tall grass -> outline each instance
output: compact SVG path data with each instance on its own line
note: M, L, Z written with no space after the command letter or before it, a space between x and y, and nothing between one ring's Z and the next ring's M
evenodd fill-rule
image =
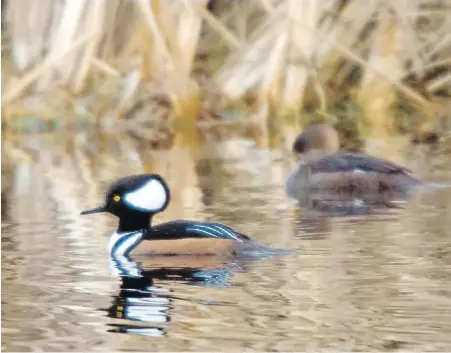
M201 0L186 1L170 0L138 0L56 1L11 0L7 2L2 44L4 56L2 71L4 117L16 116L21 107L32 107L36 110L48 109L48 96L68 101L68 106L99 119L133 117L138 107L162 104L171 106L164 114L192 121L206 109L217 110L229 105L251 102L258 107L259 117L265 121L270 116L297 116L304 111L318 111L325 114L336 101L353 102L359 106L368 125L376 130L389 130L394 121L387 118L398 104L409 105L418 111L434 114L451 93L451 2L447 0L402 0L390 2L379 0L364 1L360 0L257 0L224 2ZM154 109L141 110L148 120L159 119Z

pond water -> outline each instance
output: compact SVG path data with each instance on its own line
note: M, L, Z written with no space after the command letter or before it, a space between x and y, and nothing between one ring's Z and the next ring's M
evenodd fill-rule
M283 182L294 164L280 157L280 150L257 147L249 138L207 139L196 146L179 144L169 150L159 149L129 136L101 137L82 132L74 137L41 134L9 137L3 140L2 192L2 349L6 351L218 351L257 350L261 351L318 350L450 350L451 343L451 188L433 188L417 193L405 207L359 216L329 217L302 209L284 195ZM99 205L108 184L120 176L143 172L156 172L164 176L172 189L172 202L167 211L155 217L155 223L176 219L214 220L225 223L266 245L295 250L294 254L251 261L234 260L224 264L209 260L168 258L129 263L143 271L142 278L120 277L108 257L106 247L109 233L115 229L116 219L109 215L80 216L79 211ZM423 178L438 183L451 183L451 155L435 147L423 146L400 152L393 158L410 166Z

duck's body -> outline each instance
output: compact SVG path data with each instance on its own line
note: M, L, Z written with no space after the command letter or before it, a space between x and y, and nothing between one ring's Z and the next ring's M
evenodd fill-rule
M409 169L391 162L362 153L354 153L338 152L339 145L338 134L331 126L321 124L308 128L296 138L293 148L294 152L303 154L303 160L289 176L286 183L286 191L289 196L297 198L300 193L324 191L357 195L398 194L404 194L412 188L421 184L419 180L413 176Z
M296 194L297 192L314 191L360 194L405 193L413 187L422 183L419 180L413 177L409 169L381 159L363 154L347 153L337 153L312 160L307 160L299 164L295 170L289 176L286 183L286 189L289 194Z
M261 250L265 248L257 244L248 237L221 223L180 220L155 225L151 225L152 218L155 214L163 211L170 202L170 191L165 181L158 174L143 174L123 178L113 183L107 192L105 204L99 207L81 212L87 214L102 212L109 212L119 217L119 227L112 235L109 242L109 251L112 256L145 255L217 255L226 256L237 253L241 250L249 250L253 248Z
M117 255L127 255L133 252L134 255L220 255L226 256L235 252L246 243L252 242L250 238L220 223L200 222L180 220L176 220L149 227L150 228L135 231L127 232L116 231L110 238L109 247L110 254Z

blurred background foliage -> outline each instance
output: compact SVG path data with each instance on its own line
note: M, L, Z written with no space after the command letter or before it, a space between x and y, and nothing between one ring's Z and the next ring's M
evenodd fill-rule
M157 140L164 139L167 131L177 126L212 125L239 121L274 126L287 123L297 129L310 121L326 121L361 130L381 135L395 131L412 132L415 138L423 138L432 132L449 130L451 71L451 0L248 0L244 1L190 0L98 0L94 1L30 0L2 1L2 122L4 127L22 130L42 126L46 129L58 126L95 126L105 130L131 130Z

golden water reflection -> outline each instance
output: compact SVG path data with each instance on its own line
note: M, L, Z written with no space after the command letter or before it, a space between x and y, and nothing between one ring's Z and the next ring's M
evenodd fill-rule
M281 157L283 151L275 146L270 149L244 136L236 136L232 139L206 138L200 143L182 142L171 148L159 148L128 135L100 136L86 131L72 137L41 134L8 137L3 140L2 193L2 347L6 350L111 350L220 351L244 349L281 351L317 349L358 350L447 350L451 345L451 288L451 192L449 188L434 188L418 193L404 209L345 217L326 217L299 208L284 195L283 183L293 164ZM144 172L161 173L172 188L172 203L164 213L154 218L156 222L183 218L224 222L265 244L280 248L296 249L296 254L257 261L242 266L213 268L204 264L186 264L187 269L165 264L147 269L145 280L114 276L106 252L107 234L116 226L116 220L111 216L79 217L79 211L99 203L108 184L119 176ZM428 146L396 151L396 159L405 163L424 178L442 184L451 183L450 156ZM193 280L197 272L208 269L201 274L219 281ZM129 319L119 318L129 306Z

